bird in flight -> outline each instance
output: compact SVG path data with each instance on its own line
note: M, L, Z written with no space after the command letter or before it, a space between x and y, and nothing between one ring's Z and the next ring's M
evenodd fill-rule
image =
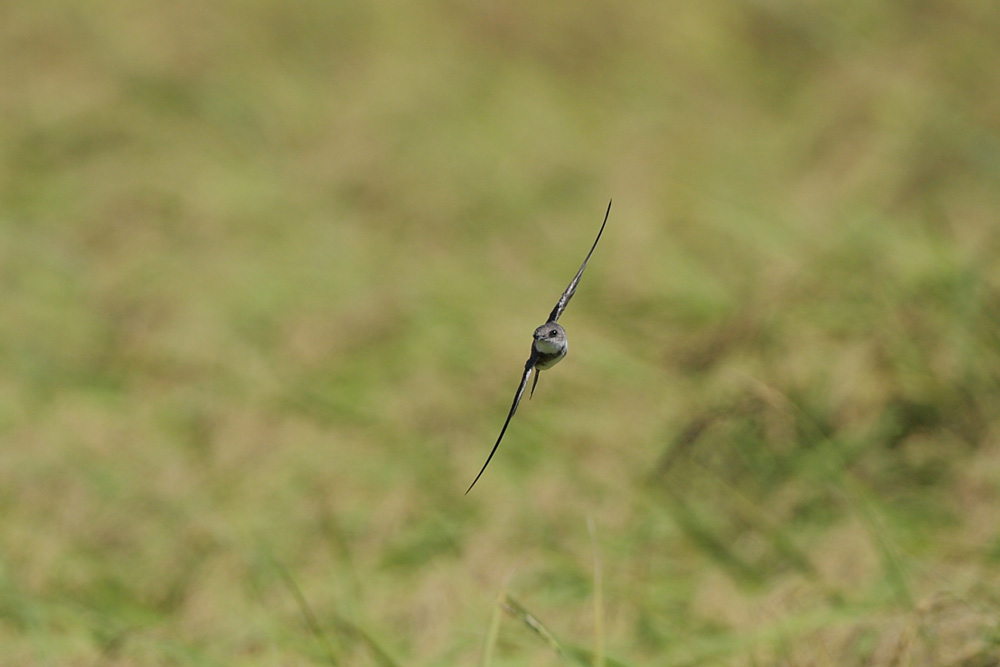
M480 472L465 493L469 493L490 463L518 406L529 379L534 372L534 379L529 397L533 396L538 380L539 371L551 368L566 356L568 349L568 344L564 328L557 321L572 299L589 260L602 234L610 212L611 200L609 202L604 221L590 250L577 273L559 299L545 323L534 331L531 352L525 364L521 379L510 409L496 442Z

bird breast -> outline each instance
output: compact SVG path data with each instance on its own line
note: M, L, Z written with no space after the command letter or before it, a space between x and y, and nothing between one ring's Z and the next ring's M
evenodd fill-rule
M568 348L568 345L566 341L555 341L543 338L542 339L536 339L535 346L539 353L546 356L555 354L563 356Z

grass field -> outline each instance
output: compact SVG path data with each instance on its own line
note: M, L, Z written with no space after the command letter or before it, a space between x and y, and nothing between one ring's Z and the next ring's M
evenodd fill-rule
M1000 9L994 1L661 3L339 2L43 2L0 4L0 665L40 665L902 665L1000 665ZM572 341L570 354L522 405L489 469L469 496L462 495L486 457L507 412L531 339L590 245L612 196L610 223L562 323Z

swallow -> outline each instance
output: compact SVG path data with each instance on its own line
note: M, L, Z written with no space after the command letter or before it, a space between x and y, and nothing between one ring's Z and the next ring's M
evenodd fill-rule
M557 321L567 307L575 292L586 267L600 239L607 222L611 207L610 201L601 227L591 248L575 276L564 291L549 315L546 323L535 329L530 355L524 366L520 382L509 411L495 444L481 470L465 493L468 494L482 475L496 452L511 420L516 411L529 379L534 375L531 391L528 396L530 400L537 385L539 372L551 368L562 360L568 352L568 343L565 330Z

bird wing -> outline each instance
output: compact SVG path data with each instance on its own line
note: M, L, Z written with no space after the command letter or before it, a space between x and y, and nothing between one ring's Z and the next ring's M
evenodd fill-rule
M579 282L590 258L600 238L607 221L611 206L611 202L609 199L609 205L601 228L593 245L576 275L566 289L549 315L547 322L556 322L569 303L575 292Z
M494 455L502 439L510 421L516 410L531 374L535 370L535 366L538 356L533 345L532 351L530 356L525 365L521 379L510 409L497 440L485 463L473 482L465 493L468 494L486 469Z

